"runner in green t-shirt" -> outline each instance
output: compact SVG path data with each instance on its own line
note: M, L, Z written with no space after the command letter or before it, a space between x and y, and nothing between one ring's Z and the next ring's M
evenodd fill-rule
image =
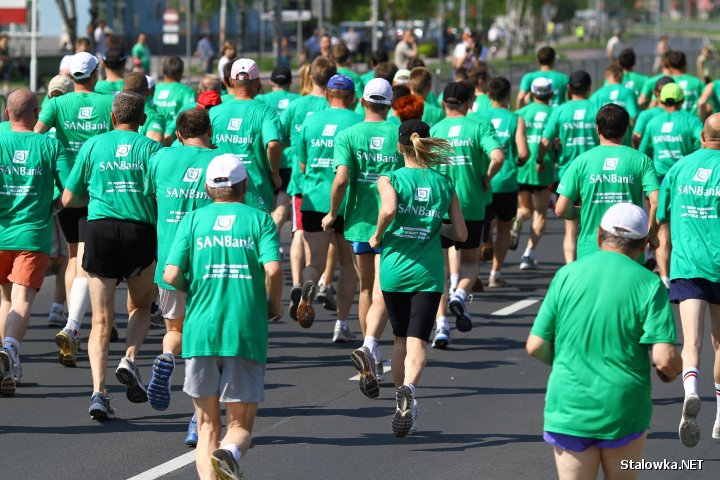
M165 119L152 107L152 103L149 99L149 91L146 76L139 72L131 72L126 76L123 91L128 91L137 93L146 99L145 106L145 112L146 118L145 122L139 129L138 133L158 142L163 144L165 128Z
M580 228L577 252L578 259L598 251L597 229L605 212L614 204L629 202L643 208L645 195L649 199L651 224L651 237L654 241L657 229L655 219L659 185L651 159L644 154L622 144L622 140L629 126L630 120L626 110L616 104L608 104L599 110L596 118L600 145L580 155L570 166L560 181L557 191L556 214L568 220L580 220ZM579 201L580 207L574 206Z
M661 78L667 76L671 76L671 70L668 63L667 53L670 51L663 53L660 57L660 63L662 70L659 74L649 77L642 86L641 92L638 98L638 105L641 109L646 108L651 108L656 105L656 101L653 97L653 93L656 86L656 82Z
M324 231L321 221L330 210L330 196L334 177L333 168L334 142L337 134L364 120L350 109L355 101L354 95L355 87L353 82L348 76L337 74L328 81L326 94L330 107L319 115L308 116L303 122L296 149L299 167L303 173L303 198L302 203L303 231L306 259L301 278L303 285L301 289L307 292L314 289L326 267L329 247L333 236L340 269L337 287L337 320L334 328L333 343L352 342L356 337L346 323L355 293L356 279L351 248L343 235L344 223L342 215L337 218L331 231ZM297 312L297 319L305 324L315 315L312 306L301 296ZM342 203L338 211L345 211Z
M641 111L637 118L632 133L632 145L634 148L638 148L646 131L647 125L653 118L665 111L662 107L658 106ZM654 91L655 98L659 99L662 88L669 83L675 83L671 76L664 76L657 80Z
M711 113L716 112L720 109L720 80L716 80L707 84L698 102L698 114L701 120L705 120Z
M331 51L333 59L337 66L337 73L344 75L350 78L355 86L356 98L359 99L362 97L364 85L362 78L352 70L352 60L350 52L347 46L343 43L339 43L333 46Z
M174 138L175 134L175 120L182 107L186 102L195 101L196 97L195 91L190 87L181 83L184 70L184 64L182 58L175 56L169 56L163 62L162 67L163 81L156 84L153 99L157 112L165 118L166 126L165 137Z
M599 144L595 120L597 110L593 102L587 100L591 89L591 79L588 73L584 71L576 71L571 75L568 90L571 100L557 108L553 109L543 132L541 143L538 152L538 161L544 161L546 152L552 148L557 140L559 144L559 151L557 155L557 165L558 177L561 181L565 170L576 157ZM565 225L565 232L563 242L563 251L565 262L569 263L575 260L576 256L578 225L576 220L566 220Z
M459 253L449 260L448 269L452 278L455 271L458 276L457 284L450 287L455 290L448 302L444 296L437 313L437 326L433 347L444 348L449 342L448 309L455 316L457 329L463 332L472 329L472 318L466 306L467 296L478 276L483 224L487 206L492 200L491 180L502 169L504 158L502 147L495 134L492 124L484 119L471 119L466 116L472 104L474 92L471 86L464 82L451 82L444 88L443 103L447 117L431 129L431 136L448 140L455 152L447 165L437 165L437 170L451 178L458 197L469 237L463 242L442 239L442 247L447 250L452 246Z
M626 48L619 53L618 62L623 71L622 80L621 82L624 87L632 90L636 99L638 99L642 91L644 85L649 76L638 73L633 70L636 64L636 54L632 48Z
M622 107L628 112L632 123L637 117L639 112L634 91L622 85L623 71L619 64L613 63L606 68L605 72L606 84L597 90L591 95L590 100L594 102L597 110L607 104L612 103ZM626 146L630 146L630 131L628 130Z
M486 207L485 220L485 237L492 242L492 221L496 219L496 238L494 242L492 266L488 280L488 288L509 286L502 276L501 271L508 249L517 249L521 223L516 220L518 204L518 186L517 173L518 167L524 165L529 157L525 120L508 109L511 97L511 85L507 78L499 76L491 79L488 85L488 95L492 103L489 109L479 111L468 116L472 119L481 117L491 123L502 146L505 160L502 169L491 179L491 188L493 193L492 204Z
M54 189L62 190L68 171L67 155L65 149L57 140L32 132L38 118L38 100L34 93L26 89L18 89L8 95L6 109L11 129L0 136L0 253L0 286L2 290L3 303L9 303L8 308L3 310L0 320L4 327L2 348L0 348L0 394L4 396L14 396L17 381L23 376L18 352L28 326L33 302L43 282L50 258L53 218L53 212L57 204L54 200Z
M145 99L137 93L123 92L114 97L112 115L114 131L94 137L83 145L68 179L63 197L63 205L74 207L88 204L88 210L83 267L90 275L88 280L93 314L93 325L88 348L93 379L93 393L89 411L92 418L98 421L113 417L114 411L110 405L105 384L108 356L109 333L114 322L115 290L121 280L126 279L130 301L126 351L116 370L116 378L127 387L126 396L132 403L147 402L147 395L135 363L149 324L151 306L156 294L153 277L157 245L155 226L156 214L154 201L144 193L145 176L150 157L164 147L136 132L144 120Z
M125 53L119 48L110 48L102 55L102 65L106 78L99 81L95 87L95 92L103 94L115 95L123 89L126 59Z
M192 397L198 417L208 419L214 424L221 424L221 402L227 411L228 431L219 448L212 453L207 449L198 450L196 462L198 471L204 479L214 477L213 472L233 472L232 478L239 478L238 460L247 453L251 442L251 433L258 404L264 401L264 376L268 344L268 306L266 298L266 279L272 298L279 298L282 287L282 270L280 262L278 233L270 216L244 204L248 174L241 159L234 155L218 155L207 167L205 185L212 204L186 214L182 220L169 254L163 280L178 290L188 292L187 315L185 319L182 339L185 374L184 392ZM216 448L219 440L209 428L199 428L198 445L211 445Z
M491 101L487 94L488 84L491 78L491 74L486 65L477 65L468 71L468 81L474 86L475 92L475 99L470 111L473 113L491 108Z
M696 446L700 437L700 430L696 419L701 403L698 394L698 376L699 360L702 350L706 312L709 303L713 337L713 341L717 342L717 333L720 328L720 315L717 307L720 303L720 254L717 240L720 206L720 113L707 118L702 135L703 149L684 157L669 170L662 183L657 217L660 222L669 222L672 242L670 297L671 302L678 303L684 338L682 353L683 363L683 380L685 395L679 432L682 443L688 447ZM720 395L720 353L716 348L713 372L716 394ZM711 437L716 441L720 440L720 404L718 404Z
M531 94L534 101L521 109L516 113L524 119L526 127L526 135L529 153L528 162L518 168L517 178L518 184L518 209L516 215L516 221L523 222L532 216L532 224L526 248L523 254L519 268L523 270L531 270L537 268L534 252L544 232L548 207L550 202L551 193L549 187L555 180L555 165L554 150L548 152L541 161L538 157L538 151L544 127L550 116L551 110L549 103L552 93L552 85L549 79L541 77L534 80L531 85Z
M530 89L532 82L535 78L542 77L550 79L552 83L554 95L550 103L551 107L556 107L566 101L566 95L569 79L567 75L554 70L556 59L556 52L551 46L544 46L539 49L537 53L537 58L540 68L538 71L527 73L522 77L520 84L516 102L516 106L518 109L530 102Z
M413 95L416 95L422 98L424 102L423 110L422 121L426 123L432 127L445 117L445 113L443 109L437 107L429 98L432 87L432 75L429 70L424 67L416 67L411 70L409 77L409 81L407 85Z
M417 409L416 392L425 366L427 345L434 325L434 314L440 303L445 287L444 263L441 242L441 232L448 238L458 241L467 239L467 232L459 203L450 179L432 168L449 161L450 145L445 139L430 138L430 126L417 119L404 122L400 127L398 147L404 158L405 167L381 174L377 182L381 203L376 228L369 242L372 248L384 247L380 262L380 286L395 338L393 355L396 384L396 410L391 423L394 436L403 437L417 430ZM369 348L363 347L351 357L360 371L371 372ZM444 226L442 218L450 217L450 224Z
M671 75L680 88L683 90L685 99L683 105L683 109L693 113L697 112L698 101L702 94L706 83L697 77L687 74L687 58L684 52L674 50L667 53L667 60Z
M139 63L143 70L143 74L150 74L151 70L151 53L149 48L147 45L147 37L145 33L140 33L137 38L137 42L132 48L131 55L135 64Z
M605 479L623 477L619 462L602 460L611 456L639 463L652 416L651 368L654 367L663 382L673 382L682 368L682 360L675 348L675 324L666 291L656 275L638 264L637 260L647 245L647 217L641 207L624 203L612 206L603 218L598 235L602 242L601 250L562 268L555 275L528 337L526 348L529 354L552 367L547 386L544 417L544 440L554 446L559 478L595 478L602 464Z

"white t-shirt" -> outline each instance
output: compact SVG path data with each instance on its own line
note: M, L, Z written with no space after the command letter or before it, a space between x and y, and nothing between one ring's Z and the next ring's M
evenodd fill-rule
M471 69L474 64L476 59L474 52L470 52L466 58L466 53L469 46L467 42L460 42L455 48L453 54L453 58L457 58L460 59L465 58L464 62L461 66L467 69Z
M218 63L218 75L220 79L223 79L223 74L224 66L230 61L227 57L223 55L219 60Z

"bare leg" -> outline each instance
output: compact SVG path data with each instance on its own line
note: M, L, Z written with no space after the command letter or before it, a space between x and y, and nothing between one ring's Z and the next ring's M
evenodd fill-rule
M335 234L336 248L339 265L339 276L337 286L337 309L338 319L342 320L346 320L350 311L354 297L357 283L357 277L353 262L353 257L352 248L341 234Z
M380 287L379 274L379 270L380 254L367 254L360 257L367 257L374 262L374 278L371 296L372 302L367 313L366 322L366 327L367 335L374 337L379 340L384 331L388 318L384 300Z
M710 309L712 325L711 328L711 335L712 345L715 352L713 374L715 384L720 384L720 305L711 304Z
M627 445L621 447L601 449L601 460L604 476L606 480L633 480L637 478L638 474L637 470L622 469L622 460L630 460L637 462L642 460L643 451L647 433L634 440Z
M545 189L533 194L533 200L534 206L532 226L528 242L528 248L533 249L537 248L538 244L544 233L547 214L547 210L549 205L551 192L547 189Z
M565 220L565 233L563 241L563 251L566 265L576 260L577 243L578 225L578 220Z
M679 306L683 335L683 346L681 354L683 363L683 369L696 368L699 366L699 357L702 350L704 326L704 320L707 302L700 300L692 299L679 302Z
M14 338L20 342L22 342L26 333L29 321L32 304L37 294L37 290L33 288L17 284L12 284L11 295L11 307L6 316L0 319L0 330L3 338L8 337Z
M4 342L5 334L5 327L8 314L11 308L11 301L12 283L7 283L0 285L0 290L2 294L2 299L0 303L0 341Z
M286 221L287 221L291 199L286 192L280 191L276 198L274 211L272 212L272 216L273 220L279 232Z
M90 274L88 280L92 308L93 312L92 319L92 326L88 343L88 354L90 362L93 382L93 391L108 395L105 386L105 375L107 368L110 330L114 324L114 307L116 287L116 279L105 278Z
M494 248L494 252L492 266L492 270L495 272L500 272L502 268L510 243L510 230L512 226L512 221L509 222L497 220L497 233Z
M196 448L196 469L201 480L216 480L217 477L212 466L211 459L212 454L218 446L222 429L221 418L221 409L219 401L219 396L203 397L193 398L197 418L198 440Z
M670 229L668 224L662 224L658 231L658 235L659 245L655 252L656 256L656 260L659 272L662 279L669 278L669 273L670 267L669 267L671 251Z
M358 312L360 324L363 336L373 335L367 331L367 317L373 298L373 290L375 275L375 264L374 259L375 255L371 254L355 255L358 273L360 290L359 295L359 303Z
M596 447L592 447L582 452L574 452L569 450L565 450L558 447L554 447L555 461L559 480L596 480L601 462L601 450Z
M165 319L165 323L167 331L163 338L162 347L163 353L170 352L175 356L181 355L182 347L182 330L184 317L173 319Z
M330 287L332 284L334 275L338 261L338 253L336 243L335 241L330 241L327 252L327 257L325 262L325 266L323 274L324 280L323 285Z
M392 359L392 370L393 380L396 388L404 384L407 352L407 337L395 337L394 342L394 346L391 359Z
M532 204L532 194L528 191L518 191L518 207L516 215L517 219L523 222L531 217L533 209Z
M403 384L411 384L418 386L426 364L427 342L415 337L408 337L406 341L406 355L404 361L404 377ZM393 368L395 368L395 362L393 358Z
M68 258L63 256L58 257L59 262L58 263L57 271L55 275L55 286L54 293L53 302L61 305L65 303L67 298L67 294L66 290L65 279L68 262Z
M251 437L258 406L257 403L234 402L225 404L227 419L227 430L225 435L221 442L221 447L228 445L234 445L238 447L242 455L245 455L251 444Z
M460 277L458 285L458 288L470 292L477 278L479 271L480 248L474 248L476 249L464 250L459 250L461 263L460 270Z
M292 281L293 285L297 285L301 283L301 276L305 262L304 255L304 243L303 238L304 232L301 230L297 230L293 235L290 252L290 258Z
M127 336L126 356L135 362L137 356L148 332L150 319L150 310L153 302L156 297L156 293L154 281L155 261L150 266L141 271L139 276L132 277L127 280L128 290L127 306L129 315L128 323Z

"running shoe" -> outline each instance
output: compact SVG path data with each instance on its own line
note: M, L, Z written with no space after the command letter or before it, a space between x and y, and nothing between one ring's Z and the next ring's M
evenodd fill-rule
M316 294L317 288L315 283L311 281L307 281L302 285L300 302L299 302L296 313L298 322L302 328L310 328L314 322L315 316L315 312L312 304Z
M538 262L530 256L526 255L521 258L521 262L519 266L520 271L521 270L536 270L538 267Z
M519 243L519 239L522 226L522 220L515 218L512 221L512 226L510 232L510 240L509 249L513 251L517 249Z
M492 261L494 254L494 244L488 240L481 245L481 260L486 262L488 261Z
M713 427L712 433L712 437L715 441L720 443L720 423L715 423Z
M375 364L375 373L378 384L378 385L382 383L385 379L384 365L381 358L381 360L380 361L376 361Z
M364 395L369 398L377 398L379 395L379 386L375 368L373 355L368 347L364 346L353 351L351 355L351 359L355 367L359 373L359 388Z
M237 461L229 450L219 448L213 452L211 459L212 465L217 475L219 480L239 480L243 478L243 476Z
M396 389L396 411L392 420L392 430L394 435L401 438L407 436L411 431L415 422L415 417L417 410L415 404L415 400L410 387L406 385L402 385Z
M133 403L143 403L148 401L147 392L144 386L143 386L140 374L135 365L128 357L124 357L119 363L115 373L118 381L126 386L126 395L128 400Z
M333 312L337 310L337 306L335 298L335 289L331 286L319 285L316 299L317 303L322 304L323 308Z
M61 328L65 326L67 322L67 318L63 311L62 307L58 308L52 307L51 311L48 317L48 327L55 328L59 327Z
M350 329L347 325L343 326L336 325L333 336L333 343L348 343L356 340L356 336Z
M63 328L55 337L55 341L60 350L59 353L59 359L61 364L68 367L77 367L77 357L80 346L80 341L79 336L76 336L71 328Z
M290 294L290 298L289 315L293 320L297 321L297 309L301 299L302 287L299 285L293 285Z
M456 328L461 332L469 332L472 328L472 317L467 308L466 303L459 295L455 294L451 298L448 303L448 309L456 318ZM471 300L471 297L466 297L466 300Z
M115 418L115 412L110 403L110 399L100 392L94 392L91 397L91 400L89 410L90 417L94 420L98 421L102 421Z
M197 423L197 419L196 414L194 414L190 421L188 425L188 431L186 436L184 440L184 444L189 447L193 448L197 446L198 440Z
M4 396L14 396L16 389L16 376L11 354L4 348L0 348L0 393Z
M488 287L491 288L495 288L508 287L510 284L502 277L496 277L490 276L488 279Z
M162 312L157 303L153 302L150 313L150 329L154 330L161 329L165 329L166 327Z
M696 418L701 408L701 401L698 395L694 393L686 394L684 401L681 420L679 427L679 437L683 445L687 447L692 447L696 446L700 438L700 429Z
M175 365L173 359L165 353L157 356L153 364L152 376L147 388L147 395L148 401L153 409L160 411L164 411L168 408L170 401L170 396L171 380Z
M435 332L435 336L431 346L438 349L445 349L450 343L450 330L444 327L438 327Z

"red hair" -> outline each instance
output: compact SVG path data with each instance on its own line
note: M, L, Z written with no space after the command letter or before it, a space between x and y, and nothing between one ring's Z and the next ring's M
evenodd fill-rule
M403 122L412 119L416 119L420 120L422 118L424 111L424 102L422 98L416 95L407 95L399 99L398 99L394 106L395 115Z

